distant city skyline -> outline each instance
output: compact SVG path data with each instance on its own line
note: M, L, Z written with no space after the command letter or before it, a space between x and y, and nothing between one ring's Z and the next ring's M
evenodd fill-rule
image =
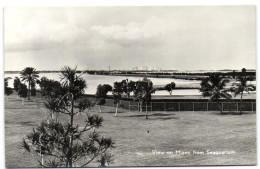
M193 70L219 70L223 69L240 70L244 67L247 69L256 69L256 6L173 6L171 7L75 7L62 8L54 7L50 8L46 7L18 7L4 8L4 56L5 62L4 66L6 71L17 70L21 70L25 67L34 67L38 70L58 70L63 66L67 65L73 67L78 66L79 69L94 69L99 70L118 69L126 69L130 70L135 67L152 67L160 69Z

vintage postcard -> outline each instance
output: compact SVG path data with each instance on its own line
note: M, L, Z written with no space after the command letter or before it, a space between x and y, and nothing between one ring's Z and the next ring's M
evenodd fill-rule
M227 6L119 6L59 7L4 7L4 76L5 160L7 168L76 167L151 167L257 165L256 140L256 6L245 5Z

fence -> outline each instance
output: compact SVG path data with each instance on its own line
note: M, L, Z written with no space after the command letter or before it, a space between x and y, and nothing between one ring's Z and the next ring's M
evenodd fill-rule
M238 101L226 102L228 101L218 103L214 102L210 102L204 101L205 102L199 101L201 102L192 101L188 101L182 102L181 100L179 101L169 101L165 102L155 101L151 101L148 105L144 104L142 107L143 110L154 111L219 111L221 107L222 111L239 111L240 109L240 102ZM135 111L139 110L139 102L121 100L119 104L119 108ZM244 111L256 111L256 102L254 101L243 101L241 105L241 110ZM116 105L114 104L112 99L107 99L107 101L106 105L108 106L115 107Z

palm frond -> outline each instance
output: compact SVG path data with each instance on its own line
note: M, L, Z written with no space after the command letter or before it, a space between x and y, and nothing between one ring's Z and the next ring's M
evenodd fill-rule
M256 90L256 86L252 84L250 84L245 87L250 91L255 91Z
M233 96L228 93L224 92L222 92L221 94L220 92L220 97L227 99L231 99L232 97Z

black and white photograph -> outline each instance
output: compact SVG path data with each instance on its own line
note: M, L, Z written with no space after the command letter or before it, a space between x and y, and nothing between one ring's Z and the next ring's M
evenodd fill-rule
M40 6L36 7L15 6L5 6L3 10L3 33L4 96L4 135L5 167L10 168L33 168L116 167L172 167L203 166L257 166L256 103L256 23L256 5L178 5L158 6Z

